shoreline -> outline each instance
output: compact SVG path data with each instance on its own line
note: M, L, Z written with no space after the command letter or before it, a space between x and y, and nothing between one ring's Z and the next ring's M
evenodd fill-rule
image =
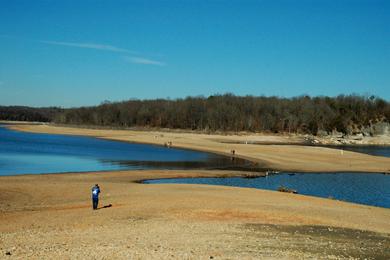
M135 182L143 179L177 177L217 177L227 174L223 171L150 171L101 172L14 176L0 177L0 211L0 229L1 253L9 252L17 258L50 258L65 257L81 259L87 257L107 257L145 259L172 258L176 259L223 258L322 258L351 256L368 258L373 255L388 259L390 252L383 249L390 245L390 209L296 194L281 193L276 191L208 185L158 184L148 185ZM90 189L97 182L102 189L99 210L91 210ZM324 250L323 244L333 244L331 249Z
M260 168L282 171L311 172L367 172L384 173L390 171L390 158L386 157L370 155L332 148L317 146L308 146L292 144L268 144L264 145L247 143L225 143L226 141L233 142L244 139L249 140L269 138L275 138L264 136L227 136L166 132L153 132L124 130L101 130L81 128L75 128L50 125L33 125L24 124L20 125L7 125L7 127L13 130L37 133L58 134L86 136L115 141L155 145L162 146L168 142L172 142L174 148L186 149L211 153L222 155L230 157L235 157L250 161L255 164L259 164ZM232 150L236 150L234 156L229 152ZM276 139L280 142L280 136Z
M179 129L161 128L137 127L102 126L92 125L59 124L48 122L13 121L12 121L0 120L0 124L15 125L45 125L57 127L95 130L108 131L123 131L146 132L155 132L181 134L209 135L212 136L236 136L240 137L251 136L255 136L275 139L276 141L271 142L267 141L262 141L252 144L267 145L292 145L315 146L323 147L334 146L354 146L358 147L363 146L379 146L390 147L390 135L388 134L370 136L339 134L334 135L332 134L315 136L310 134L289 133L285 132L280 133L262 132L251 132L243 131L239 132L229 131L224 132L220 131L211 132L198 130Z
M172 176L168 179L191 178L219 178L246 177L249 175L255 175L258 177L264 177L266 176L265 172L269 170L276 170L268 168L268 170L263 166L261 172L256 172L256 174L247 174L254 171L246 171L241 169L237 170L233 169L180 169L165 169L165 171L175 171L192 172L197 170L200 171L214 171L216 172L221 171L226 172L226 174L220 175L202 176L204 175L190 176ZM133 171L144 171L146 172L159 170L157 169L120 169L118 170L87 171L73 172L75 171L65 172L41 173L10 175L8 176L20 176L41 175L64 174L77 174L100 173L122 172ZM294 172L300 174L310 173L323 174L330 174L345 173L349 174L364 173L370 173L365 171L347 171L343 170L339 171L329 171L315 172L302 170L298 171L287 169L279 172L282 173ZM161 144L122 140L120 139L112 139L109 137L105 137L90 135L83 135L83 133L73 134L64 133L67 135L91 137L119 142L135 143L152 145L161 146ZM20 129L19 125L10 124L5 127L12 129L10 130L38 133L42 133L40 130L28 128L24 127L39 126L43 124L21 124L23 129ZM134 180L134 183L145 184L145 181L163 179L167 178L153 177L153 178ZM246 160L249 162L256 163L251 157L230 155L232 158L235 157ZM212 151L207 151L207 153L212 153L227 156L230 154ZM387 172L370 172L373 174L390 174ZM184 147L179 147L179 149L192 150L192 148ZM233 186L236 188L246 188L244 187ZM286 146L291 144L280 144L281 146L286 145ZM320 198L312 195L304 195ZM347 202L351 204L356 202ZM257 146L261 144L253 144ZM62 133L54 133L57 134L64 134ZM51 127L57 127L56 125ZM358 203L356 204L363 205ZM50 131L46 131L50 133Z
M61 258L66 257L80 259L90 258L153 259L190 259L231 258L235 259L272 258L318 258L369 257L390 258L390 251L382 249L390 248L390 209L297 194L291 194L268 190L209 185L173 184L139 184L143 180L162 178L216 177L243 176L248 172L213 170L122 170L114 171L17 175L0 177L0 217L0 258L8 252L18 258ZM173 139L173 146L178 143L188 147L202 148L208 145L220 152L229 151L230 146L208 140L209 136L180 135L176 134L155 138L156 133L118 131L78 131L50 126L24 125L17 128L32 132L43 132L75 134L80 133L87 136L128 142L135 139L158 145ZM332 149L312 148L270 145L260 147L261 152L271 147L270 153L285 164L289 164L289 157L285 162L286 153L281 153L281 148L296 151L292 156L293 160L300 158L304 165L310 159L317 158L321 168L330 164L320 158L325 155L334 158ZM101 186L100 210L91 211L90 189L95 182ZM365 160L369 163L382 162L388 165L389 159L344 151L348 158ZM241 146L242 155L259 156L257 145ZM307 156L314 152L316 156ZM324 248L324 244L333 246ZM344 165L339 163L336 168Z
M27 182L23 183L24 181L41 182L46 184L47 179L57 181L54 179L72 179L77 178L76 183L81 180L92 179L98 179L119 184L128 185L136 185L142 188L149 185L143 182L150 180L192 178L222 178L245 177L247 173L242 171L206 170L121 170L117 171L101 171L79 172L56 173L34 174L16 175L0 176L3 181L0 185L0 187L6 186L6 182L11 180L26 186L32 186ZM309 195L285 193L275 190L259 189L248 187L227 186L221 185L197 184L154 184L149 186L153 187L157 187L161 188L165 186L173 186L178 187L184 185L196 190L199 186L207 190L208 188L226 190L244 190L250 193L266 193L294 200L314 201L321 202L328 204L343 204L347 207L357 208L376 209L382 211L387 211L390 215L390 208L379 207L340 200L336 200ZM390 223L388 223L389 228L387 232L390 234ZM66 186L66 182L62 184L58 183L57 184ZM125 180L123 184L119 180Z

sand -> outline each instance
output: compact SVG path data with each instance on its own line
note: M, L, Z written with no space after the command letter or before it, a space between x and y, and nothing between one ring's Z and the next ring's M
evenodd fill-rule
M257 163L262 167L276 170L310 172L335 172L339 171L358 172L390 172L390 158L381 157L341 150L322 147L304 146L298 144L303 140L295 136L277 136L256 134L248 135L213 135L190 133L147 131L113 130L91 129L81 128L61 127L46 124L42 125L32 125L22 124L9 127L15 130L40 133L61 134L92 136L106 139L131 142L161 145L171 142L173 147L183 148L229 155L231 150L235 150L235 156L247 159ZM250 144L254 142L267 142L268 145ZM274 143L272 146L268 143Z
M39 259L83 259L87 258L108 259L290 259L313 258L317 259L358 258L390 259L390 209L374 207L300 195L261 190L207 185L149 184L139 184L140 180L154 178L185 177L197 177L246 174L238 172L192 170L188 171L134 171L32 175L0 177L0 258ZM342 155L354 160L365 160L365 164L337 162L332 167L333 150L291 146L228 144L219 142L223 140L235 140L236 136L214 136L179 133L97 130L26 125L15 127L20 130L42 132L90 135L112 139L160 144L170 141L176 146L226 153L233 149L241 156L252 158L270 167L288 170L288 163L298 160L295 165L296 169L308 171L314 169L325 171L328 167L339 170L353 169L358 170L385 171L389 166L389 159L346 152ZM93 211L89 191L98 182L102 190L100 206L113 206Z

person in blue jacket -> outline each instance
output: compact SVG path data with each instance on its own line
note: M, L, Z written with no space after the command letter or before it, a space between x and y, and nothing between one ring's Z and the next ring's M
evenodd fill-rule
M92 188L92 198L93 206L93 210L96 210L98 206L99 197L100 189L99 185L98 184L94 184L96 185Z

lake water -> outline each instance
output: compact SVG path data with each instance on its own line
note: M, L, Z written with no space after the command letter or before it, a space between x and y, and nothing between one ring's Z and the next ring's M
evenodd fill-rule
M331 197L335 199L375 206L390 208L390 175L366 173L299 173L287 172L284 173L252 179L236 177L230 178L198 178L176 179L149 180L144 183L171 183L194 184L202 184L232 186L272 190L277 190L281 185L291 189L297 190L299 194L309 195L327 198ZM360 146L358 147L344 146L341 148L358 152L381 156L390 157L390 147L380 146Z
M272 190L277 190L279 186L283 186L297 190L299 194L311 195L326 198L331 197L335 199L363 204L390 208L390 175L366 173L283 173L264 177L250 179L237 177L229 178L195 178L173 179L149 180L144 182L158 184L165 183L198 184L220 185L252 188Z
M345 145L347 146L339 146L333 147L337 149L342 149L356 152L369 154L372 155L379 156L390 157L390 147L386 146L377 146L369 145L355 146L351 146ZM331 148L333 148L330 146L326 146Z
M167 148L160 146L111 141L89 137L45 134L26 133L10 130L5 127L0 125L0 175L36 174L41 173L52 173L75 172L98 171L133 169L172 169L203 168L210 169L219 168L240 167L248 162L242 160L238 160L232 161L227 157L206 153L174 148Z
M237 159L233 161L227 157L212 154L173 148L167 148L160 146L137 144L123 142L111 141L89 137L27 133L10 130L0 124L0 175L7 175L99 171L134 169L231 169L239 168L244 169L249 167L247 161ZM261 178L252 179L236 178L204 178L182 179L150 180L145 183L193 183L244 187L275 190L281 185L296 190L301 194L312 195L322 197L332 197L336 199L365 204L390 208L390 175L361 173L339 173L335 174L325 173L306 174L296 173L284 173ZM390 147L381 147L367 146L365 147L344 147L344 149L390 157Z

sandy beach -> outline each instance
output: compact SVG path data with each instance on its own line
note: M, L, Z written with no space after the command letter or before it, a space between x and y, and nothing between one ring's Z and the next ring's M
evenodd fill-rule
M245 174L238 172L216 171L175 171L153 170L149 171L132 171L31 175L0 177L0 258L35 259L51 259L55 258L74 259L94 258L99 259L292 259L312 258L319 259L362 258L390 259L390 209L374 207L300 195L252 189L204 185L150 184L138 183L144 179L182 177L207 177ZM176 147L227 154L234 148L237 156L249 159L271 169L306 171L355 171L382 172L390 170L390 159L325 148L294 145L266 145L244 144L253 141L266 141L284 143L289 137L270 137L258 135L238 136L208 135L180 133L114 130L99 130L59 127L44 125L14 125L12 129L34 132L84 135L115 140L146 143L162 145L169 141ZM98 182L102 189L100 204L101 209L93 212L90 197L90 188Z
M390 1L308 1L186 1L8 0L0 1L0 259L55 260L77 259L186 260L341 259L390 260L390 32Z
M306 146L299 145L303 142L299 137L253 134L249 135L213 135L193 133L147 131L115 130L91 129L83 128L61 127L53 125L43 124L22 124L10 126L13 130L41 133L78 135L89 136L112 140L150 144L163 145L171 142L173 147L183 148L201 151L210 152L231 156L230 150L235 150L235 156L250 160L262 167L276 170L310 172L335 172L340 171L359 172L390 172L390 158L379 157L347 151L322 147ZM256 143L267 143L262 145Z

